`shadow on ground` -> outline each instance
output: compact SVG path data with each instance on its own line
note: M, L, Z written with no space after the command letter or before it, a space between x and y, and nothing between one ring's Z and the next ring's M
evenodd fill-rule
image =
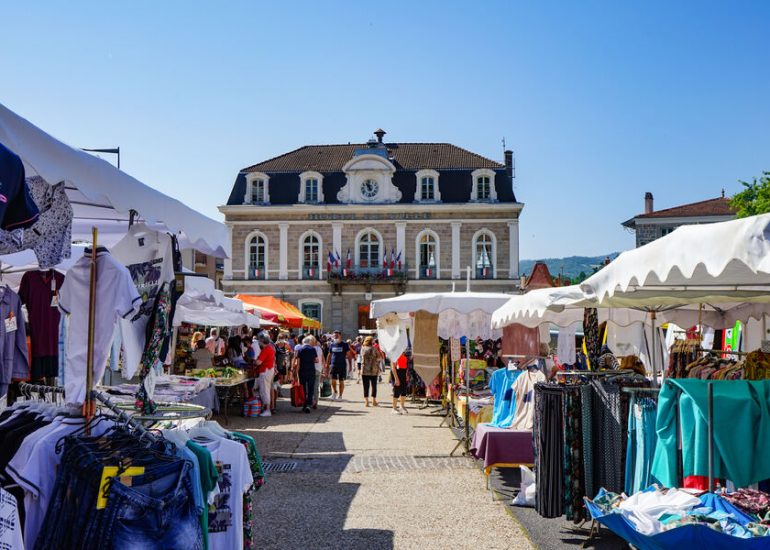
M493 471L490 477L490 485L496 498L503 501L512 515L522 526L527 532L533 543L541 550L560 550L585 547L600 550L623 550L629 548L628 544L622 539L604 527L600 529L599 534L584 546L589 537L590 521L581 526L575 524L561 517L557 518L544 518L539 515L534 508L513 506L509 503L519 491L520 485L520 470L516 468L501 468Z

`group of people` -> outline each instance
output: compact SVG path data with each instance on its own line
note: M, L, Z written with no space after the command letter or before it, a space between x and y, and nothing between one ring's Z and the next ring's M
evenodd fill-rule
M305 398L303 412L308 413L317 408L324 380L329 380L331 388L330 400L343 400L346 382L354 379L363 385L365 407L378 407L377 394L378 383L386 369L386 357L373 336L358 337L354 340L343 340L341 331L335 330L331 337L324 335L317 337L310 333L297 337L282 331L266 332L243 327L225 342L216 328L211 328L208 339L200 332L193 333L192 341L193 355L197 368L210 368L217 357L236 367L248 371L250 376L255 378L254 387L247 390L258 392L264 411L259 416L271 416L275 411L275 404L282 384L297 382L303 387ZM407 352L390 364L393 389L392 414L403 414L408 412L405 405L409 353Z

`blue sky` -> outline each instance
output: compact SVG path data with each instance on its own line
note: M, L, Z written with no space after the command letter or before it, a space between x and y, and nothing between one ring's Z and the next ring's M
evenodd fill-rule
M738 179L749 179L770 168L770 50L766 32L770 24L770 2L512 2L393 1L387 2L139 2L124 3L84 2L12 2L2 8L6 23L0 36L0 102L59 138L77 147L121 147L123 169L215 218L240 168L305 144L365 141L376 127L383 127L392 141L447 141L502 161L502 137L518 158L515 191L525 207L521 222L521 258L599 254L633 247L633 238L619 224L642 210L644 191L653 191L657 209L718 196L723 187L729 195L739 190Z

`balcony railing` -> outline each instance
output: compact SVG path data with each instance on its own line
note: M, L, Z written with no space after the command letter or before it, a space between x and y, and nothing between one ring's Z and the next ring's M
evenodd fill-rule
M361 284L387 284L402 283L406 281L408 277L407 268L402 265L400 269L397 267L369 267L351 266L350 268L344 267L336 267L327 272L327 279L329 283L340 284L338 283Z

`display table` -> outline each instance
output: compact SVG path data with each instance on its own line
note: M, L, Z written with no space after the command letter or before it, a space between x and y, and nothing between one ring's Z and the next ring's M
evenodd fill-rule
M233 397L238 395L247 385L253 385L255 378L244 377L235 379L229 380L219 378L214 381L217 395L221 405L219 408L223 415L225 425L229 425L229 407L230 401Z
M469 410L469 425L471 429L475 429L480 424L492 422L494 407L493 402L491 397L471 397L468 404ZM468 398L463 395L455 395L455 409L459 417L465 420L465 405Z
M534 462L534 453L531 431L517 431L493 427L488 424L479 424L474 433L470 450L474 457L484 461L484 472L487 479L493 468L504 467L516 467L521 465L532 466Z
M207 378L199 378L170 375L157 377L153 399L158 402L173 403L188 403L203 406L214 412L218 412L220 407L213 379ZM108 386L100 388L109 394L118 402L133 402L138 389L138 384L123 384L115 386Z

